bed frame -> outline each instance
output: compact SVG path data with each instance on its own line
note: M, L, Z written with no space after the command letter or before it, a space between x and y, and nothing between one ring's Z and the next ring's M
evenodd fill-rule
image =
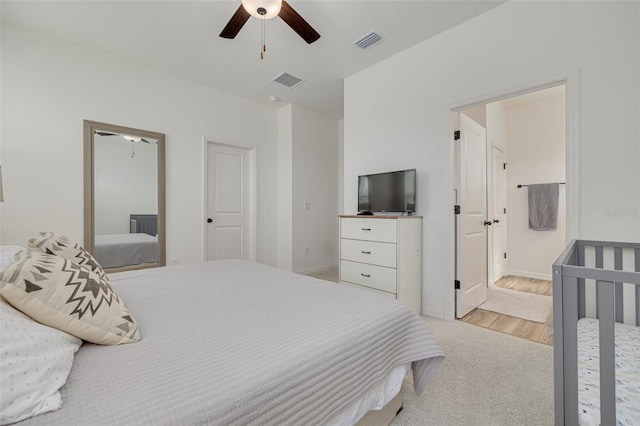
M578 425L578 385L577 320L587 317L594 317L599 319L600 383L600 407L601 425L616 425L615 364L615 340L614 327L616 322L640 326L640 244L617 242L574 240L567 247L553 265L553 311L554 333L554 396L556 425Z
M386 405L380 410L372 410L368 412L357 422L355 426L388 426L403 409L402 392L402 388L401 391Z

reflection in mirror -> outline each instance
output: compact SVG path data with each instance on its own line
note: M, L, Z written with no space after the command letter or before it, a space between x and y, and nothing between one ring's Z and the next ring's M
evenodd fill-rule
M164 229L164 135L157 133L94 122L85 121L85 245L103 267L111 271L134 269L165 265Z

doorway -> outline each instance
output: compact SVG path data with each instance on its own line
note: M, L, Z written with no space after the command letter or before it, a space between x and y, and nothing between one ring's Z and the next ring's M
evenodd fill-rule
M256 261L256 171L255 148L214 141L205 139L204 154L204 203L203 260L242 259Z
M529 324L526 320L520 321L517 313L510 312L509 318L501 317L483 311L484 298L469 297L463 279L472 271L484 279L487 288L503 287L515 291L543 294L550 294L551 264L564 248L567 240L566 179L567 175L567 136L565 83L556 86L459 110L455 113L467 117L486 130L486 150L478 157L484 157L485 178L481 180L485 189L483 198L485 215L475 231L476 238L484 241L486 251L476 250L469 256L470 247L460 238L465 232L465 215L470 210L461 205L461 214L456 216L456 318L468 319L472 315L488 328L500 329L490 320L508 324L507 328L520 329L521 334L536 335L530 340L547 342L544 334L551 336L551 313L546 317L550 320ZM542 232L528 229L527 184L560 182L557 229ZM464 158L464 133L454 152L454 167L457 171L456 204L465 202L464 195L468 190L469 182L464 180ZM482 256L484 272L468 261L471 256ZM462 128L462 118L458 120ZM510 334L509 330L500 330Z

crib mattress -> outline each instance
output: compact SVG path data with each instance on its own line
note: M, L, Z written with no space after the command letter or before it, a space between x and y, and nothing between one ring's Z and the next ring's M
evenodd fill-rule
M634 426L640 425L640 369L640 327L616 323L615 330L616 412L617 425ZM580 425L600 425L599 358L599 325L597 319L584 318L578 321L578 381L579 403L579 419Z

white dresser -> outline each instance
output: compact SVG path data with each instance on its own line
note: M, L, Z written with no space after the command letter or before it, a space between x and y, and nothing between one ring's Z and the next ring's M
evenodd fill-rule
M421 276L422 218L418 216L348 216L340 216L340 282L393 297L406 304L419 314L421 310Z

